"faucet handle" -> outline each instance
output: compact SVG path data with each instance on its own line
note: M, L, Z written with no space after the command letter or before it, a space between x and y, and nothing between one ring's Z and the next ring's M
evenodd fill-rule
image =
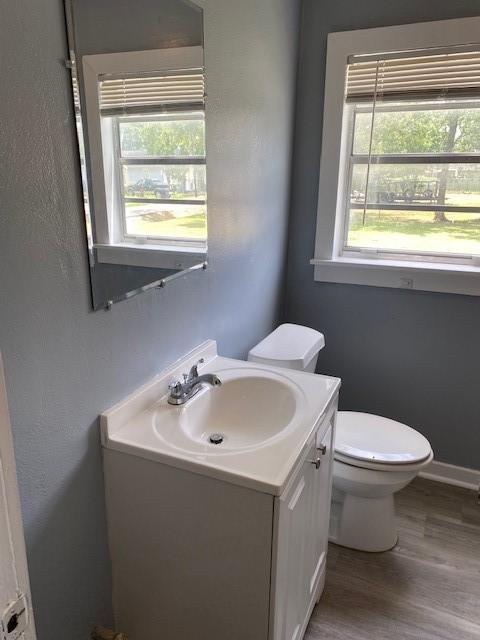
M201 358L198 362L191 367L188 377L189 380L198 377L198 365L203 364L204 362L204 358Z
M169 383L168 387L169 391L173 394L179 394L182 390L182 383L178 380Z

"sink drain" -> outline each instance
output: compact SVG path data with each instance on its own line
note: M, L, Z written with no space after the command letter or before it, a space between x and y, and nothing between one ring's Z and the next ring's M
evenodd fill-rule
M209 436L209 442L215 445L218 445L222 443L224 439L224 437L223 435L218 433L214 433Z

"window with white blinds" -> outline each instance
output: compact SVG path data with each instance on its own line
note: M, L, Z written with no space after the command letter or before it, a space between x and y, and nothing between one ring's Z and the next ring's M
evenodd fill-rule
M203 109L204 105L204 75L202 69L190 69L185 71L172 71L140 76L126 76L118 78L104 77L99 78L99 102L102 115L122 115L144 113L154 111L183 111Z
M204 118L205 96L203 68L165 70L160 73L105 75L98 78L100 114L103 122L104 147L110 146L108 153L111 157L119 191L116 198L120 205L122 237L125 241L195 243L203 244L206 240L206 159L204 137L205 122Z
M159 253L164 245L186 251L187 260L198 260L198 255L205 255L207 244L207 197L205 131L205 93L204 56L202 47L180 47L163 49L83 56L82 63L88 131L89 153L91 162L94 248L121 247L123 257L131 245L141 246L142 252L152 244L152 257L137 259L138 251L129 256L129 264L150 267L153 259L163 266Z
M327 45L321 155L314 264L315 280L385 287L396 287L480 296L480 16L468 18L417 23L330 33Z
M371 254L430 260L470 261L480 256L480 45L475 47L427 51L410 51L399 54L355 55L349 57L346 71L344 119L347 124L349 140L346 168L347 181L343 249L343 255Z
M380 96L385 100L408 100L472 97L480 95L480 47L470 51L464 49L421 53L410 52L380 56L349 56L346 89L346 98L349 102L373 100L375 96Z

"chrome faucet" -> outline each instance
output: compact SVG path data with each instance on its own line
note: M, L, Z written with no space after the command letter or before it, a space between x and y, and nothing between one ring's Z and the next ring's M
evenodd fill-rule
M168 403L174 405L181 405L185 403L190 399L196 395L204 383L211 385L213 387L221 385L221 380L214 374L208 374L198 375L198 365L203 363L205 359L200 359L196 364L192 366L188 374L183 374L183 380L172 382L169 386L169 390Z

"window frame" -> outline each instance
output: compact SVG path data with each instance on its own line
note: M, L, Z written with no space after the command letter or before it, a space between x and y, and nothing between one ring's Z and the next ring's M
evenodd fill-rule
M116 129L120 116L101 116L98 86L99 79L106 75L158 73L175 69L204 68L203 48L198 46L166 49L91 55L82 56L82 65L84 85L90 182L89 193L93 212L92 220L93 247L98 262L170 269L186 269L206 260L207 240L163 238L131 235L125 233L122 185L124 180L119 174L120 164L116 159L120 157L119 138ZM109 138L110 142L106 146L104 142ZM203 161L206 166L206 152Z
M350 121L354 109L345 108L344 96L347 64L349 56L424 49L431 49L479 42L480 17L333 33L328 36L321 161L320 167L315 248L315 257L310 261L314 266L314 280L386 287L394 287L474 295L480 295L480 259L473 257L468 261L464 257L433 255L432 256L371 250L344 250L344 241L347 230L347 204L349 200L350 152L352 148L353 128Z

